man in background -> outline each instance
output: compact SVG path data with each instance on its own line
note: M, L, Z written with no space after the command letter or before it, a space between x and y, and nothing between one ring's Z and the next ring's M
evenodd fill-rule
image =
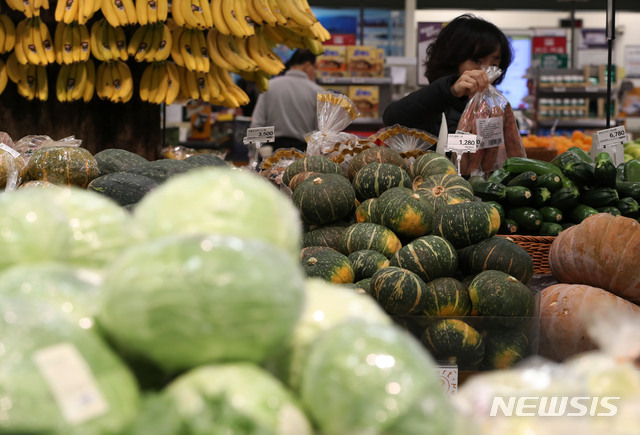
M287 63L285 73L270 80L268 91L259 95L252 116L251 127L259 127L274 126L275 132L275 142L271 144L274 149L294 147L305 152L306 148L305 135L317 129L317 92L324 90L315 83L316 70L315 66L316 56L308 50L298 49L292 55Z

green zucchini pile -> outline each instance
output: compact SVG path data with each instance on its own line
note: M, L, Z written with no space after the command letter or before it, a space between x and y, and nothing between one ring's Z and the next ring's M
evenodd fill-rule
M578 147L572 147L549 162L529 158L513 157L506 159L501 167L485 178L481 176L473 176L468 179L477 197L495 206L501 215L502 223L498 234L514 234L548 236L555 236L565 229L581 222L587 217L601 212L638 219L640 215L640 161L634 160L615 166L609 154L605 152L597 154L595 159Z

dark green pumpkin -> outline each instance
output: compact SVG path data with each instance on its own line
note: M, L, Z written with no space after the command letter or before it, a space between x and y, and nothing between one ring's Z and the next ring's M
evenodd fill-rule
M365 278L355 282L356 289L361 289L363 293L370 294L371 292L371 278Z
M486 331L484 338L485 351L482 368L486 370L509 369L530 354L530 346L528 338L524 330L520 329L513 330L501 329L494 329Z
M30 180L38 180L47 181L55 184L85 188L91 181L99 176L99 170L97 162L93 155L87 149L77 146L55 146L44 146L35 150L29 159L26 169L27 178Z
M450 316L457 317L466 316L470 314L472 306L467 286L457 279L450 277L441 277L433 280L427 283L424 294L425 302L424 314L428 316Z
M354 280L358 281L363 279L372 277L378 270L389 265L389 260L380 252L372 250L360 250L347 255L352 265L355 275Z
M97 163L100 175L105 175L111 173L125 171L130 168L137 165L148 162L146 158L128 150L116 148L109 148L98 152L94 156Z
M378 198L370 198L360 203L357 207L355 214L356 222L372 222L372 215L374 207L375 202Z
M327 249L318 251L313 255L302 259L301 262L304 271L307 277L313 277L320 278L333 283L352 283L354 280L354 272L348 257L336 251Z
M340 251L346 255L348 255L356 251L369 249L380 252L388 258L392 257L402 246L400 241L395 233L389 229L379 224L366 223L355 223L350 226L342 233L340 243L341 248Z
M370 163L361 168L355 175L352 183L356 193L357 198L361 201L371 198L377 198L384 192L389 189L395 187L404 187L411 188L411 180L407 172L399 166L388 163Z
M535 307L535 302L534 297L530 289L524 284L516 278L504 272L496 270L486 270L476 275L469 286L469 292L473 306L472 313L474 315L504 317L529 317L533 315Z
M303 247L312 246L327 246L337 250L340 250L340 238L342 233L346 228L346 226L327 224L305 232L303 235Z
M463 249L458 252L461 270L465 274L477 274L485 270L499 270L513 276L525 284L530 280L534 272L534 263L529 253L523 248L508 238L499 236L495 236Z
M340 252L330 247L318 245L319 246L308 246L301 249L299 258L301 262L305 261L309 258L315 256L318 252L331 251L336 252Z
M444 155L434 152L428 152L416 158L410 166L409 173L412 178L422 177L424 179L432 175L445 174L456 174L457 172L455 167L451 161Z
M477 243L496 234L501 225L499 212L493 206L477 201L448 205L436 212L433 222L433 234L440 236L451 242L456 249L460 249Z
M350 180L353 180L357 172L366 165L372 163L387 163L395 165L406 170L406 165L405 161L398 151L392 148L375 146L364 150L359 153L350 161L347 173Z
M283 184L288 186L291 179L295 175L302 172L314 172L326 174L330 173L344 175L344 172L339 165L328 158L323 156L316 155L314 156L306 156L300 159L294 160L284 171L282 180Z
M481 335L477 330L464 321L457 319L443 319L435 322L428 326L425 331L422 339L438 362L457 364L460 370L471 370L477 368L482 362L484 358L485 345Z
M344 176L336 174L321 174L313 178L303 181L296 189L293 194L293 202L300 212L302 219L306 222L321 225L339 220L351 215L355 207L355 193L350 183Z
M390 260L390 265L400 267L409 270L417 274L427 282L440 277L453 276L458 272L458 255L453 245L448 241L441 237L433 235L427 235L418 238L410 242L398 250Z
M423 295L426 284L419 276L408 270L396 267L386 267L379 270L371 277L370 288L371 295L376 299L386 312L392 315L410 315L422 312L424 305L424 300Z
M406 187L394 187L385 191L375 201L371 218L372 222L380 224L390 229L399 236L412 239L430 233L434 212L432 204L422 198L420 194Z
M206 167L210 168L213 167L226 167L230 165L222 158L212 153L198 153L190 156L184 159L184 162L193 168L197 168Z
M318 172L304 171L306 172L301 172L293 176L287 185L292 192L295 191L295 190L300 183L310 178L316 177L316 176L321 174Z
M141 175L124 172L111 172L93 179L87 186L87 190L94 191L112 199L120 205L125 206L138 203L146 194L158 186L156 181L148 177Z
M182 160L166 159L160 159L140 164L127 169L126 172L146 176L153 179L159 184L164 182L174 176L180 174L187 172L193 168Z
M432 175L422 179L422 181L414 190L428 201L432 203L435 211L439 210L446 205L470 201L474 200L474 193L470 183L456 174L440 174Z

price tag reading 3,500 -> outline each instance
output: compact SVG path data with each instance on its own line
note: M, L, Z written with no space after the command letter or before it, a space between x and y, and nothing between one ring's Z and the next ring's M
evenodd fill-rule
M597 132L598 145L598 149L613 148L621 145L627 141L627 134L624 126L617 126L609 129L601 130Z
M447 151L464 152L476 152L480 143L480 139L477 135L471 134L461 134L458 133L454 134L449 134L447 138Z
M264 127L248 128L246 135L243 141L245 144L252 143L267 143L275 141L275 137L274 126L270 126L268 127Z

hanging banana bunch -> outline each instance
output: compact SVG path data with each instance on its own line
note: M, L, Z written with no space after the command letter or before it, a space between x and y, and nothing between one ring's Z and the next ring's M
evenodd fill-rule
M65 102L82 101L87 102L91 100L93 96L95 88L96 76L95 66L92 60L61 65L56 82L56 96L59 102Z
M126 63L120 60L113 60L100 63L96 70L95 91L99 98L104 100L108 100L115 103L126 103L133 97L133 81L130 69Z
M71 64L77 62L85 62L89 59L91 52L91 39L89 31L85 25L74 22L67 24L63 22L58 22L54 34L55 59L58 64Z
M24 13L27 18L29 18L40 15L40 9L49 9L49 0L34 0L30 1L16 0L7 0L7 5L12 9Z
M14 50L7 59L6 68L7 77L17 85L18 94L30 101L35 100L46 101L48 98L48 85L46 71L45 67L31 63L21 64L18 60Z
M180 80L178 66L174 63L170 61L163 61L159 62L152 62L144 70L140 83L140 100L155 104L164 104L169 105L174 103L180 95L180 88L182 84Z
M101 4L101 8L102 13L111 26L115 27L120 26L125 26L138 24L136 12L136 7L132 0L102 0ZM66 0L69 1L78 1L76 0Z
M170 56L173 43L171 31L168 25L162 22L151 23L137 28L130 40L127 49L128 55L132 57L138 62L149 62L166 60Z
M1 95L4 91L8 82L8 76L7 67L5 63L1 58L0 61L0 93Z
M30 63L44 66L55 61L55 54L51 36L47 27L42 21L38 15L33 17L24 19L19 22L15 29L14 49L16 53L18 61L22 64Z
M16 36L16 29L14 24L7 15L0 14L0 54L7 53L14 49L14 47Z
M167 21L169 8L169 4L168 0L136 0L135 3L137 20L140 25L152 24L158 22L163 22Z
M64 22L65 24L69 24L73 22L77 22L80 24L86 24L89 19L92 18L95 13L101 9L103 0L57 0L56 8L54 12L55 22Z

